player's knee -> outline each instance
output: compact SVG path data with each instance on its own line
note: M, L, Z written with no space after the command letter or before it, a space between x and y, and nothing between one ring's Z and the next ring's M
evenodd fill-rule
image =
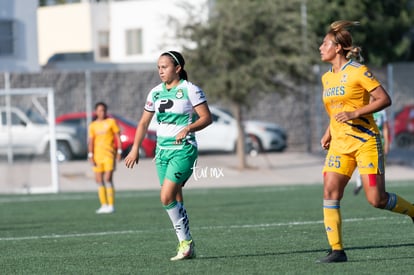
M108 181L105 182L105 187L108 188L114 188L113 182L108 180Z
M330 188L327 186L325 186L324 191L324 196L322 196L326 199L335 200L341 200L343 197L343 190L342 190L335 188Z
M175 201L170 199L165 199L161 198L161 203L164 207L165 206L169 205L173 202Z
M160 196L160 200L162 204L163 205L165 206L170 204L175 201L175 197L174 197L169 194L165 194L161 193Z

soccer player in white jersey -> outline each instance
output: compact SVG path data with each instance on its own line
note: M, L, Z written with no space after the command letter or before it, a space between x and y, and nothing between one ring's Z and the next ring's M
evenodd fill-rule
M195 133L212 123L211 115L204 92L197 86L188 81L187 73L184 69L185 62L183 57L179 52L173 51L162 53L158 60L158 72L162 82L151 90L148 95L144 110L138 124L132 149L125 159L126 167L131 168L139 162L139 149L154 114L159 124L157 132L156 167L161 187L160 198L164 208L167 212L175 230L179 242L177 250L177 255L171 258L171 261L194 258L195 254L194 242L190 233L188 216L184 206L182 188L193 172L192 170L198 155ZM196 114L199 118L194 120Z

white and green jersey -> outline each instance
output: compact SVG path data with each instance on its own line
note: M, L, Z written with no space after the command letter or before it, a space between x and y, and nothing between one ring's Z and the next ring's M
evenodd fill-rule
M377 125L380 132L381 137L383 144L384 142L384 135L383 131L384 127L384 124L388 122L387 117L386 111L384 109L375 113L373 113L373 117L376 124Z
M184 128L193 122L195 115L193 107L206 102L206 98L204 92L197 86L185 80L181 80L177 86L167 91L165 84L162 83L152 89L148 95L145 106L145 110L156 113L156 118L159 125L157 129L157 145L162 148L177 147L174 143L175 141L175 136ZM188 142L196 146L195 134L190 132L186 138Z

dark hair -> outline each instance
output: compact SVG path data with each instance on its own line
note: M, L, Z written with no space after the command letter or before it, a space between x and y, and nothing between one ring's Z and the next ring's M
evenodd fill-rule
M188 80L188 75L184 68L185 62L184 58L181 53L180 53L176 51L168 51L163 53L162 52L161 56L168 56L171 60L175 66L181 66L181 71L180 69L179 75L181 79Z
M97 102L95 105L95 111L99 106L103 106L105 110L106 111L107 111L107 107L108 108L106 103L102 102Z

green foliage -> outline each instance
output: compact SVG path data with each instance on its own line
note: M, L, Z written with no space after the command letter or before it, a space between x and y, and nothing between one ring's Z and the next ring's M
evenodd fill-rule
M309 23L321 41L331 22L342 19L360 21L361 27L356 27L351 30L354 40L354 44L363 48L363 55L367 63L378 66L393 62L414 60L413 45L412 31L414 24L414 0L406 0L396 1L390 0L312 0L308 1Z
M208 93L211 98L222 99L244 106L249 106L252 93L298 91L300 80L313 80L310 72L311 65L319 61L318 47L329 26L333 21L344 19L360 21L362 26L352 29L354 44L363 48L363 55L367 63L374 65L382 65L391 62L414 60L412 36L412 31L414 23L414 0L395 1L391 0L294 0L290 1L278 0L264 0L260 1L246 0L216 0L207 23L201 20L197 21L198 15L196 9L186 7L194 20L183 25L177 18L176 25L178 36L193 43L184 45L184 54L189 61L188 66L191 79L200 84ZM306 30L302 24L301 7L302 3L307 5L307 24Z
M210 97L225 99L233 104L248 105L251 99L251 93L270 92L277 90L282 92L299 90L297 84L299 80L308 76L308 70L310 62L310 55L305 54L308 50L303 48L303 40L300 8L301 0L283 1L265 0L261 1L243 0L231 0L227 1L217 1L208 23L194 22L182 26L179 35L195 43L189 47L185 47L184 53L187 59L192 61L188 63L191 79L198 83L207 91Z

